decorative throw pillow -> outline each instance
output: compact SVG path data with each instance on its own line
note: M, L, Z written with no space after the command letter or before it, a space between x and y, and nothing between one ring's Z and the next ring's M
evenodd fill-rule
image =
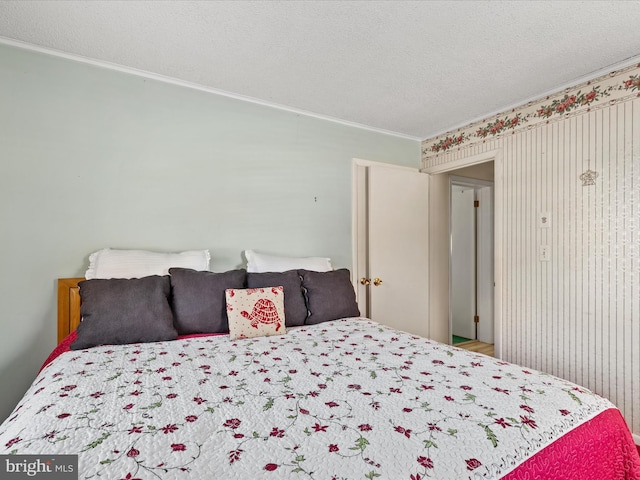
M106 248L93 253L89 257L89 266L85 274L85 279L103 278L139 278L154 275L167 275L169 268L174 267L188 268L196 270L209 270L210 255L208 250L185 251L177 253L167 253L142 250L122 250Z
M243 289L226 289L227 313L229 320L230 339L249 338L261 336L282 335L286 333L284 301L284 287L279 285L274 287Z
M82 321L77 329L77 339L69 346L73 350L82 349L104 344L125 344L143 342L152 342L176 339L178 335L173 325L173 317L168 299L170 292L169 276L150 276L138 279L93 279L79 282L80 292Z
M245 255L247 262L247 271L252 273L275 272L283 272L296 269L304 269L312 271L328 271L332 270L331 259L324 257L287 257L261 254L251 250L246 250Z
M305 324L315 324L347 317L356 317L360 316L354 289L350 279L350 273L348 269L339 269L328 272L319 272L300 270L299 272L303 279L303 286L306 291L309 314Z
M172 295L172 303L175 319L175 325L179 334L208 333L225 333L229 332L225 298L225 290L229 288L244 288L246 283L246 271L242 269L219 273L179 268L170 268Z
M252 273L247 273L247 288L261 288L268 287L272 285L282 285L284 288L284 306L287 326L297 326L304 325L308 312L302 288L302 282L297 270L292 270L284 272Z

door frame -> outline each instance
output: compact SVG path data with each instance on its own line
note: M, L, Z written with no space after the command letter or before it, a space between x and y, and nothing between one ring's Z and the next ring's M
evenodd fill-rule
M503 228L504 208L502 200L504 193L503 158L502 149L486 152L421 169L422 172L430 174L439 174L490 161L494 161L494 281L495 285L494 292L494 350L496 358L502 358L502 306L503 272L502 259L503 255L502 234ZM430 204L430 210L437 207ZM451 338L451 331L448 336Z
M367 167L378 167L398 169L418 173L424 173L421 169L357 158L352 158L352 271L352 281L360 310L364 317L367 312L367 307L364 302L367 297L365 287L361 285L359 279L367 275L368 267L367 254L368 249L367 242L368 193L366 189L367 181Z
M453 287L452 269L453 263L451 235L452 237L453 215L452 207L453 195L453 185L469 187L474 189L474 199L476 198L478 187L487 187L491 188L492 203L494 208L491 217L495 216L495 181L490 181L454 175L449 175L449 182L449 247L449 326L450 338L453 334L453 311L452 307L453 299L452 295ZM494 226L492 234L494 238L494 250L495 248L495 217L493 221ZM494 320L494 342L495 340L495 317ZM491 300L495 303L495 297ZM495 311L495 305L493 305L493 311ZM495 249L493 253L495 260ZM477 262L477 257L475 261Z

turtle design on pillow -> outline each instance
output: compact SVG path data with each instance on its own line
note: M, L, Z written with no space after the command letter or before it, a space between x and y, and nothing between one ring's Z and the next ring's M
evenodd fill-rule
M241 315L245 318L249 319L251 323L251 326L257 329L259 324L276 324L276 332L281 328L281 321L276 307L273 301L263 298L259 298L254 305L251 314L246 311L241 311Z
M240 289L226 289L227 312L229 323L229 333L231 339L250 338L273 335L286 335L286 316L284 306L285 288L281 286Z

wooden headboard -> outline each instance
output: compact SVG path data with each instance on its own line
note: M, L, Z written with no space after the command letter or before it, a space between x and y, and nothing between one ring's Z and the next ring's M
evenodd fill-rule
M80 309L80 303L81 305L78 283L86 279L83 277L77 278L62 278L58 279L58 318L57 341L59 343L67 336L77 328L80 323L81 318Z

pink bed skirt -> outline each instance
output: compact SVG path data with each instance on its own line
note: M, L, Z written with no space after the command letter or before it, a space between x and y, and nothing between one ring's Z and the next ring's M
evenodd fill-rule
M601 413L589 421L579 426L539 452L503 478L509 480L540 480L544 479L583 480L640 480L640 453L623 418L617 409L610 409Z

